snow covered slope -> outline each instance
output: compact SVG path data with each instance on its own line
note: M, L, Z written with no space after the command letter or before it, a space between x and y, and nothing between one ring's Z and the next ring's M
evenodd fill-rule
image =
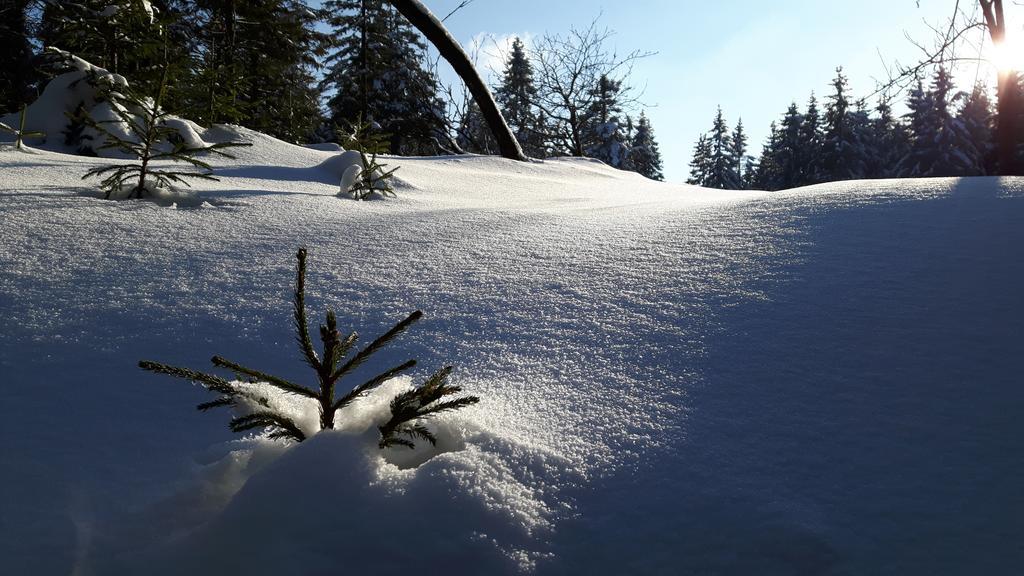
M400 159L398 199L360 203L339 199L332 155L241 131L256 146L216 165L220 183L202 183L200 207L102 201L79 178L96 160L50 153L0 152L0 556L7 574L398 573L674 574L1007 574L1024 565L1023 453L1024 413L1024 179L989 179L853 182L772 194L719 192L654 183L581 159L525 164L484 157ZM456 364L455 381L483 398L480 405L446 419L455 448L414 469L394 467L356 433L323 435L292 449L232 440L224 414L197 414L193 404L208 398L199 388L139 371L140 358L204 368L214 353L297 379L306 377L290 333L289 305L294 249L309 246L312 309L336 306L342 324L371 338L415 308L427 317L380 360L420 359L419 378L445 363Z

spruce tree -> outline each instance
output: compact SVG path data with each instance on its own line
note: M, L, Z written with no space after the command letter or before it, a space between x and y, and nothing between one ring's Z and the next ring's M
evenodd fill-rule
M780 188L779 183L781 179L781 169L779 164L782 138L777 123L773 121L770 126L769 135L763 145L761 155L757 163L756 170L751 177L751 184L746 187L764 190L776 190Z
M868 162L866 170L866 178L890 178L899 176L899 165L901 160L907 153L909 138L905 126L893 117L891 107L883 97L876 107L876 117L871 120L871 126L869 134L869 148Z
M628 154L628 141L623 129L627 121L622 116L623 112L619 99L619 93L621 89L621 82L612 79L606 75L602 75L597 84L592 90L592 102L586 111L582 138L587 156L598 159L615 168L624 168Z
M911 92L908 99L911 137L910 151L901 164L904 173L911 176L931 177L946 176L961 176L979 173L982 168L977 164L981 155L974 147L970 135L962 123L952 115L950 108L956 96L949 72L940 66L936 71L929 89L926 93L920 82Z
M797 181L797 185L801 186L819 183L823 180L823 137L819 112L816 98L813 92L809 98L806 111L803 115L800 128L800 142L797 150L797 154L801 168Z
M457 130L456 142L463 151L471 153L489 155L497 154L498 150L497 144L476 102L469 97L466 102L466 111Z
M198 157L206 152L231 158L223 149L248 144L229 142L198 146L190 146L182 140L178 130L167 123L171 114L161 106L167 83L167 68L165 65L156 96L150 99L125 86L108 93L107 97L116 116L116 121L98 121L86 115L85 124L105 136L105 141L97 150L112 149L137 160L131 163L122 163L92 168L82 178L102 177L101 187L105 192L105 198L109 199L127 191L129 197L141 198L157 189L170 187L174 183L189 185L188 179L214 180L211 166ZM185 169L171 169L154 165L160 161L171 161L188 165Z
M711 150L710 143L706 134L701 134L699 137L694 149L694 153L690 163L690 176L686 183L698 186L705 186L707 181L710 164Z
M710 155L704 185L710 188L727 189L740 189L741 181L732 156L732 138L727 124L724 118L721 108L719 107L710 132L708 136L708 142L710 149Z
M328 14L327 23L332 29L326 65L327 71L320 85L322 91L333 93L327 103L330 121L339 126L361 119L379 124L384 132L391 134L391 153L411 155L435 152L437 136L444 131L444 107L438 96L438 82L426 65L426 46L413 27L386 0L329 0L323 4Z
M527 155L536 158L546 157L546 152L543 140L543 126L540 113L535 106L537 95L532 66L520 38L516 37L513 41L510 54L505 64L500 84L495 91L495 99L509 126L513 131Z
M737 123L731 137L729 154L730 158L733 163L733 168L737 177L737 188L744 188L746 163L747 157L747 137L743 129L742 118Z
M798 187L803 184L804 169L801 153L802 140L801 138L803 117L794 101L788 108L779 128L778 134L773 153L776 171L775 177L772 182L772 189L786 189Z
M369 360L374 354L385 347L422 317L421 311L414 312L368 345L354 354L359 336L354 332L344 335L339 330L335 311L327 309L325 323L319 326L322 354L317 353L310 331L305 296L307 250L298 250L295 287L292 302L293 324L302 359L315 373L317 386L310 387L245 366L219 356L211 358L214 366L233 373L237 379L232 381L220 376L150 361L140 361L139 366L145 370L196 382L219 396L214 400L199 404L197 408L202 411L220 407L233 407L240 413L230 421L229 428L236 433L263 428L269 437L301 442L309 437L289 415L277 409L254 384L263 383L283 393L309 399L317 404L319 412L319 430L335 429L338 425L337 417L340 410L356 402L392 378L414 368L418 362L410 360L387 369L344 393L338 388L343 379ZM461 388L447 383L452 367L445 367L432 375L420 386L395 396L390 403L391 417L378 427L380 448L399 445L414 448L416 439L436 444L436 436L424 423L424 418L444 412L456 410L480 402L476 396L452 397L461 392Z
M664 180L662 159L656 139L650 121L642 110L629 146L629 169L651 179L660 181Z
M977 168L975 175L990 174L995 173L996 161L994 134L994 116L992 103L984 86L978 83L964 100L957 114L957 119L966 132L970 145L968 151L972 156L971 161Z
M836 76L832 83L834 92L829 95L824 118L824 135L822 161L823 171L826 181L835 181L862 178L866 172L865 153L852 117L851 102L848 95L849 91L848 82L840 67L836 69ZM857 119L858 125L862 124L861 119Z
M27 14L30 0L10 0L0 4L0 115L12 112L29 102L33 84L36 80L33 64L33 56Z

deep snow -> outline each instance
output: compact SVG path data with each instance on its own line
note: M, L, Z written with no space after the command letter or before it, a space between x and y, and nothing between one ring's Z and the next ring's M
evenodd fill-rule
M233 161L213 159L222 182L198 184L199 208L98 200L80 176L98 160L51 153L0 152L0 454L0 556L10 574L248 573L253 574L423 573L848 574L1009 574L1024 564L1024 519L1021 364L1024 358L1024 180L993 178L842 183L775 194L719 192L655 183L581 159L525 164L484 157L397 159L398 199L362 203L339 199L335 153L295 147L240 129L255 144ZM138 370L140 358L203 368L214 353L297 379L306 377L290 333L289 304L294 248L310 246L310 312L335 305L343 325L371 338L417 307L428 317L373 364L417 357L420 378L445 363L456 364L455 380L484 401L443 421L455 447L415 469L393 467L359 431L323 435L292 449L232 438L224 414L197 414L193 404L208 398L199 388Z

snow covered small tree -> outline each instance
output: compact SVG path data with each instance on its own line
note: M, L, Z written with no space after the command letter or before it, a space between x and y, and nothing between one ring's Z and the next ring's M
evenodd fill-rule
M239 413L228 424L234 433L263 428L270 437L302 442L308 436L289 415L273 407L271 402L246 384L264 383L284 393L312 400L319 406L319 430L336 429L337 413L394 377L412 369L418 362L410 360L390 368L342 393L338 389L340 382L422 317L421 311L414 312L371 343L352 355L359 337L355 332L343 336L339 329L335 312L328 308L324 324L318 328L323 354L318 354L310 334L305 297L307 251L303 248L297 252L296 278L292 301L293 323L302 359L316 373L317 387L309 387L242 365L219 356L211 358L214 366L234 373L238 379L246 382L232 381L220 376L150 361L140 361L139 366L145 370L197 382L218 395L217 399L197 405L202 412L217 407L234 407ZM462 388L446 383L452 367L445 367L429 377L423 385L398 395L391 402L391 419L379 426L381 448L398 445L414 448L417 438L436 444L436 437L423 423L423 419L432 415L465 407L480 402L476 396L455 397Z
M770 126L769 135L763 145L761 155L757 163L756 171L751 177L751 184L747 187L763 190L775 190L779 188L778 183L780 179L779 155L781 137L777 124L773 121Z
M772 188L777 189L788 189L801 186L803 182L803 167L801 155L801 138L803 118L796 103L792 102L784 115L780 127L775 152L777 171Z
M388 149L388 135L381 132L376 124L364 121L360 121L350 126L350 132L345 139L345 146L358 151L360 163L349 168L342 178L340 195L359 200L365 200L376 194L383 196L395 196L390 181L398 167L386 171L387 165L380 162L377 156Z
M647 116L642 110L634 133L629 145L629 169L651 179L660 181L664 180L662 159L658 144L655 138L653 129Z
M169 187L173 182L189 186L189 178L213 180L211 165L198 158L200 154L209 153L231 158L223 149L249 145L245 143L229 142L208 145L192 146L183 141L177 128L168 125L171 114L160 106L167 85L167 69L165 68L156 97L150 98L139 95L129 87L122 87L117 91L110 91L107 96L115 118L108 120L99 120L86 116L83 121L106 138L96 151L114 149L138 161L132 163L101 166L90 169L82 178L99 177L107 199L127 191L130 197L140 198L158 188ZM188 165L187 169L171 169L156 167L153 162L167 160Z

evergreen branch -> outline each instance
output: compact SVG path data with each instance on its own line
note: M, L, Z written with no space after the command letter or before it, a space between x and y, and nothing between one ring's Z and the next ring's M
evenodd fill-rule
M479 403L480 399L473 395L464 397L419 409L419 415L422 416L460 409L466 407Z
M204 373L185 368L181 368L150 361L139 361L139 367L145 370L156 373L168 375L200 383L210 390L230 396L237 394L237 391L233 385L225 379L218 376Z
M345 396L337 400L332 407L334 410L338 410L348 405L355 399L365 393L379 386L386 381L405 371L410 369L418 363L414 360L410 360L400 365L390 369L378 375L364 383L356 387Z
M286 392L315 399L319 397L317 393L310 389L283 379L260 371L245 367L225 359L219 356L214 356L211 360L214 365L220 367L228 369L238 374L243 374L251 377L259 381L265 382Z
M236 403L234 399L227 396L225 396L212 401L202 403L196 406L198 411L206 411L218 407L234 406Z
M299 442L306 440L306 436L290 418L271 411L261 411L232 419L229 426L232 431L237 433L259 428L275 428L279 429L271 432L276 437L290 437Z
M310 367L319 372L321 368L320 360L313 346L309 332L305 301L305 281L307 252L305 248L300 248L297 253L296 279L293 302L294 325L297 335L297 339L305 361Z
M422 318L422 312L417 310L400 322L387 332L358 353L332 375L332 381L335 381L344 375L358 367L370 356L388 343L404 331L411 325Z

